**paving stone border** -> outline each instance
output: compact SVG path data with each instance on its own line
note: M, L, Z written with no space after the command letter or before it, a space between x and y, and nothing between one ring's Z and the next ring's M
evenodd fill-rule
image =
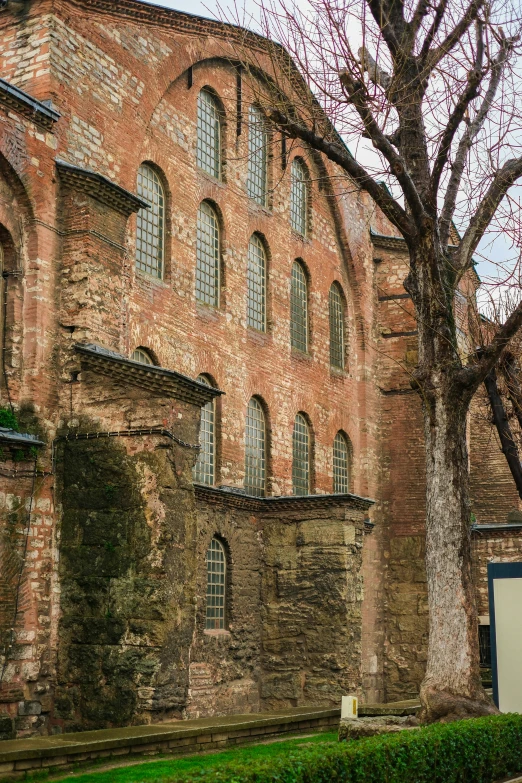
M195 753L246 743L271 736L320 730L337 729L340 719L340 709L298 708L287 711L272 713L239 715L94 731L0 742L0 782L20 780L35 772L44 770L58 774L77 765L85 765L94 760L160 753L189 755Z

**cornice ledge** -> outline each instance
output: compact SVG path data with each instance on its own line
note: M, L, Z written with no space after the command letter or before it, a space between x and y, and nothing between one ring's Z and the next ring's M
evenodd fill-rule
M147 390L158 396L175 399L201 407L215 398L223 394L223 392L175 371L152 365L146 365L94 344L87 344L77 343L74 347L75 352L79 355L81 366L93 372L109 377L126 385L130 385Z
M128 217L134 212L138 212L141 208L150 208L149 204L141 198L120 186L104 176L90 169L82 168L60 159L54 159L60 177L65 184L72 188L86 193L100 202L124 214Z
M335 506L342 506L366 511L376 502L370 499L351 494L322 494L302 496L288 496L254 497L234 488L217 487L195 484L196 497L210 503L221 504L259 513L263 513L279 511L293 511L331 508ZM373 524L369 523L368 529L373 529Z
M34 98L24 91L4 79L0 78L0 102L9 108L30 119L36 123L42 126L47 130L52 130L55 123L59 120L61 116L59 112L42 102Z
M502 523L498 524L492 523L487 524L473 524L471 528L473 534L478 537L485 537L506 536L513 535L518 537L522 536L522 523Z
M409 252L405 241L403 237L399 237L388 235L383 235L370 228L370 239L375 247L379 247L384 249L399 250L403 252Z

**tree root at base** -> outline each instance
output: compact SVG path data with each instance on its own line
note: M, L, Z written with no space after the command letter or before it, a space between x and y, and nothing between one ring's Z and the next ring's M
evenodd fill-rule
M458 720L501 714L490 698L485 692L480 693L474 698L456 695L450 692L431 689L421 690L421 709L417 716L422 725L438 722L446 723Z

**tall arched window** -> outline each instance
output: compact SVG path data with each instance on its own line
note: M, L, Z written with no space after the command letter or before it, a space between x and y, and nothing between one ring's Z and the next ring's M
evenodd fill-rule
M268 135L264 119L260 111L255 106L250 106L249 111L248 167L247 186L247 192L250 198L263 206L267 206L268 142Z
M226 571L226 557L223 544L217 539L213 538L207 551L206 557L207 575L206 608L206 622L205 626L207 630L221 630L225 628Z
M266 331L266 254L263 243L258 235L254 234L249 241L248 252L248 274L247 325L260 331Z
M134 350L131 356L131 360L147 365L155 365L149 353L143 348L139 347Z
M344 369L345 363L345 346L344 323L344 307L342 291L339 285L334 282L330 288L329 297L329 313L330 335L330 363L332 367Z
M333 447L333 492L337 494L343 494L349 492L350 477L349 472L350 451L346 437L342 432L338 432L334 440Z
M200 441L201 449L199 453L198 459L194 467L194 482L209 485L213 485L215 481L216 436L216 428L215 401L210 401L201 408ZM210 382L204 375L200 375L197 380L207 386L211 386Z
M291 167L290 209L291 225L293 229L305 237L307 231L308 205L308 173L304 164L300 159L293 159Z
M308 423L302 414L297 414L294 422L293 439L293 452L292 473L293 493L296 495L305 495L310 494L310 436Z
M197 108L197 166L217 179L221 178L221 130L220 113L216 99L208 90L202 89L198 95Z
M257 496L264 496L266 489L266 425L264 411L259 401L254 396L248 404L246 420L245 443L245 471L244 488L249 494Z
M219 306L219 289L220 277L219 273L220 251L220 236L218 219L215 210L206 202L202 202L199 207L197 221L197 236L196 287L196 298L200 301L215 306Z
M138 168L137 194L150 204L150 208L140 209L137 216L136 256L136 267L143 272L162 279L164 263L164 248L165 198L163 186L156 171L150 166L143 164Z
M304 352L308 352L308 290L306 274L302 265L297 261L293 263L291 276L290 319L291 343L291 347Z

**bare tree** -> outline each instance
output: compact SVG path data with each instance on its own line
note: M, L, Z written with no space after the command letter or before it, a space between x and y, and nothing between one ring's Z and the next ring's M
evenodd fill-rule
M472 268L474 255L487 232L506 231L518 246L520 238L520 207L511 192L522 174L522 159L519 148L521 83L517 76L519 22L514 11L502 0L402 0L310 0L304 11L281 0L260 0L264 35L279 42L268 46L275 82L259 97L267 117L287 139L295 139L327 158L354 189L367 192L405 241L409 252L409 273L403 283L412 300L418 325L419 353L413 383L420 395L424 415L427 474L426 562L430 616L427 670L421 688L422 718L428 721L492 713L496 710L481 686L475 602L471 571L469 482L466 424L471 398L502 360L507 347L522 325L522 304L515 305L501 325L489 331L487 344L466 363L459 354L454 301L459 284ZM343 142L359 145L361 138L368 141L363 155L352 156ZM237 54L246 72L256 70L246 48ZM463 231L458 246L450 241L454 221ZM299 90L297 71L311 90Z

